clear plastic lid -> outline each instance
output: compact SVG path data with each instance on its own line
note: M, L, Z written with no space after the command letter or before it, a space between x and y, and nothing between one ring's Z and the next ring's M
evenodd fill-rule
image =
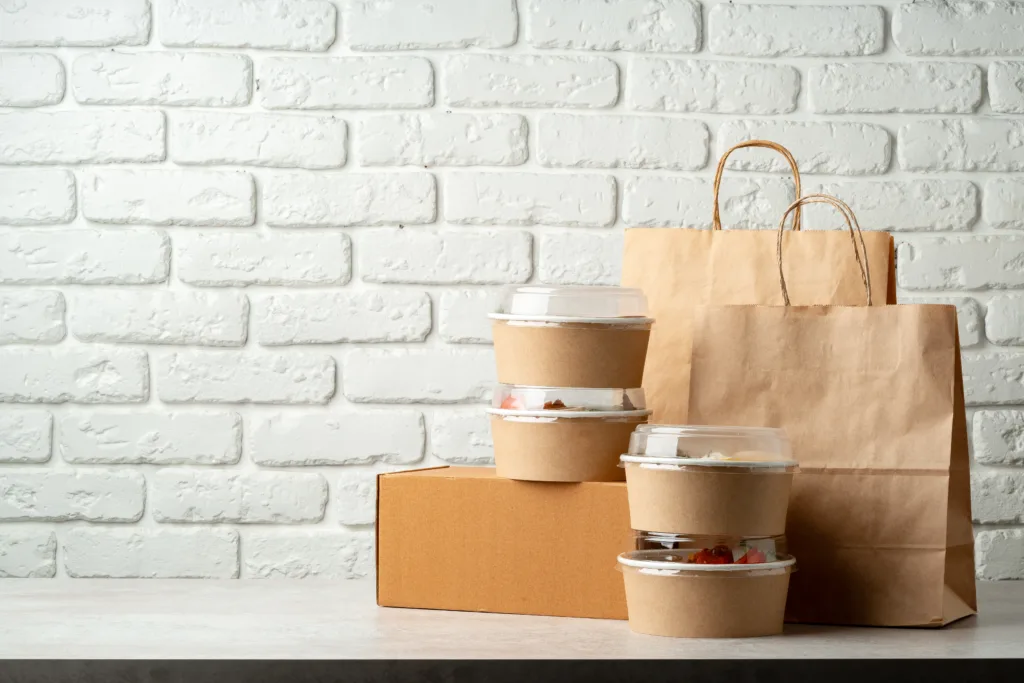
M648 415L643 389L569 388L560 388L497 384L492 395L492 404L489 413L503 415L526 415L539 414L543 416L557 415L561 417L592 416L597 413L631 416Z
M619 323L651 323L646 297L640 289L609 286L568 286L564 287L520 286L508 288L504 291L498 310L489 317L499 319L520 319L593 322L612 321Z
M687 562L693 564L759 564L776 561L780 555L786 555L787 545L785 536L752 537L706 536L633 530L635 550L669 550L687 558Z
M631 436L628 453L620 458L624 464L635 463L648 465L730 467L779 471L793 471L797 464L792 458L790 441L782 429L694 425L656 425L646 424L638 427Z
M637 550L619 554L618 559L619 569L628 568L648 573L666 575L731 575L737 578L790 572L795 570L795 558L786 554L777 554L775 560L752 563L718 563L690 561L696 558L690 553L673 550Z

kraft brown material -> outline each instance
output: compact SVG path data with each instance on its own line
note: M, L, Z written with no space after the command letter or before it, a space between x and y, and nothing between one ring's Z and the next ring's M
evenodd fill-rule
M625 620L627 615L622 577L616 569L616 556L633 548L624 483L522 483L496 477L494 468L448 467L379 475L377 501L377 603L382 606Z
M647 418L565 418L544 422L533 419L525 421L494 416L490 416L497 476L516 480L557 482L620 481L624 479L623 469L618 466L620 455L628 449L630 435L638 424L646 423Z
M690 415L694 423L768 426L786 429L801 470L794 477L787 529L789 546L801 566L792 583L787 618L792 621L883 626L941 626L976 612L967 435L955 307L940 305L865 306L711 306L698 309L694 328ZM783 248L785 280L790 280L789 252Z
M793 473L737 472L727 468L696 468L681 470L643 467L630 462L625 468L631 522L634 528L649 531L698 535L747 536L777 536L784 535Z
M693 312L699 305L781 305L783 301L777 278L776 237L773 231L718 229L720 223L715 220L715 229L627 228L625 236L622 286L640 288L646 295L652 316L657 320L652 331L643 382L652 422L679 424L688 423ZM793 229L783 235L787 261L787 280L794 305L828 305L857 306L865 304L859 269L850 257L848 236L838 231L804 231L794 213ZM874 277L872 283L874 304L896 303L895 262L893 240L887 232L864 233L868 261ZM722 155L716 174L714 202L716 216L719 208L718 188L729 154L742 147L767 147L780 150L777 144L758 140L739 144ZM799 174L794 171L797 193L800 197Z
M642 325L622 326L600 324L571 323L554 326L494 320L493 333L498 382L531 386L598 388L636 388L641 386L648 344L651 333L650 327Z
M648 574L626 567L623 572L630 630L645 634L689 638L738 638L777 635L782 633L790 574L785 571L767 575L750 575L740 576L708 573L708 576L679 576Z

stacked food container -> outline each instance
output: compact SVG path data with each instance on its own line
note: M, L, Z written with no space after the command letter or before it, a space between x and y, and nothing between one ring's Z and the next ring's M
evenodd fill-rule
M795 559L786 553L784 532L792 478L796 467L785 432L773 429L740 427L640 425L630 439L628 452L620 458L625 473L631 523L637 548L617 558L624 577L629 621L634 632L682 637L749 637L781 633L790 574L795 568Z
M635 428L649 419L641 384L652 321L647 315L647 302L641 290L613 287L551 287L523 286L507 290L497 311L492 316L498 382L490 409L497 476L511 479L566 482L622 480L624 473L617 463Z

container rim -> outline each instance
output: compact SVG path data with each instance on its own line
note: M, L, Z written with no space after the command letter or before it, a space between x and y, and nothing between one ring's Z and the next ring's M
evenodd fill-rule
M798 467L798 462L793 460L764 461L720 460L701 458L691 458L664 456L648 456L632 454L621 454L620 463L625 464L685 466L708 467L729 467L749 469L784 470Z
M631 551L626 553L619 554L617 558L618 563L625 566L641 569L675 570L701 572L734 572L784 569L795 565L796 559L792 556L786 554L785 559L769 562L754 564L699 564L680 562L634 559L628 555L646 551Z
M532 315L501 313L489 313L488 317L494 320L515 321L534 322L604 324L619 326L636 326L654 323L654 318L634 316L606 317L582 317L551 315Z
M579 411L557 410L518 410L487 407L484 412L501 417L507 416L512 417L545 417L576 418L638 417L646 417L652 414L653 410L611 411Z
M788 435L784 429L769 427L759 427L724 425L684 425L650 424L637 431L646 434L671 435L682 437L694 436L705 437L710 436L732 438L751 436L771 436L789 442Z

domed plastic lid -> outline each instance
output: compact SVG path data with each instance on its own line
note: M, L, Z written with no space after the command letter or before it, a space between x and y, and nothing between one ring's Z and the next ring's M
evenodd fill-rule
M645 424L638 427L631 436L628 453L620 458L623 463L632 463L675 466L737 467L778 471L793 471L798 464L792 458L790 443L784 430L768 428L691 425L655 425Z
M776 561L778 557L786 554L787 544L785 536L775 536L755 537L709 536L633 530L634 546L636 550L668 550L687 557L688 563L705 564L759 564Z
M644 324L651 322L646 297L640 289L609 286L568 286L564 287L520 286L505 289L497 312L491 314L490 318L543 320L555 322L607 322Z
M638 550L620 554L617 559L620 566L636 569L649 573L668 575L687 574L691 575L710 572L749 576L766 573L777 573L794 571L796 562L792 556L781 554L773 561L760 562L755 564L737 563L707 564L694 561L691 554L674 550Z
M647 410L643 389L559 388L497 384L492 396L492 407L488 410L490 414L524 416L589 417L617 415L625 417L649 415L651 411Z

